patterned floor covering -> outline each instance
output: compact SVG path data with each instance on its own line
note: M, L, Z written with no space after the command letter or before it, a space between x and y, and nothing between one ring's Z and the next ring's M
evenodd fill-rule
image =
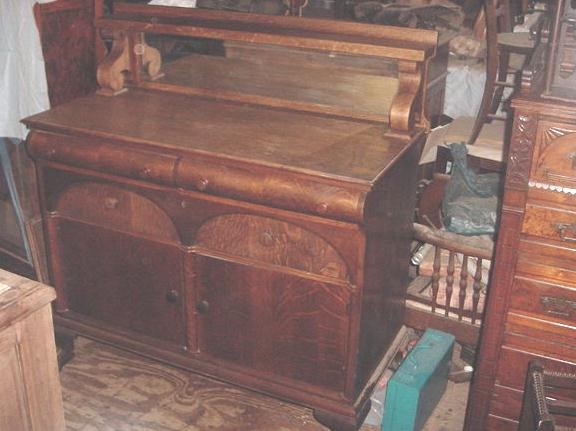
M326 431L324 427L315 421L310 410L237 388L144 358L89 340L78 338L76 342L76 356L62 369L61 376L67 431ZM467 384L452 384L447 387L446 395L426 425L425 431L461 431L467 393ZM360 431L378 431L378 427L364 425Z

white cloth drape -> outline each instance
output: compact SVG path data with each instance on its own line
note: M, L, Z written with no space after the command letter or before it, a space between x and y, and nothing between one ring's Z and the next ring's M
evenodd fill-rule
M48 3L54 0L0 0L0 101L2 105L0 109L0 137L10 137L24 139L28 130L19 121L25 117L40 112L48 108L49 104L46 77L39 35L35 22L33 12L34 3Z
M485 66L483 62L478 62L475 60L459 60L454 58L450 58L448 64L448 74L446 84L444 107L443 113L453 118L466 117L475 117L478 113L483 95L486 76Z

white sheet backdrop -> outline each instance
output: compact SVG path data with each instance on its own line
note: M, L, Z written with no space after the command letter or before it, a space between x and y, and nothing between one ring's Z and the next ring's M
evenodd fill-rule
M45 71L39 35L35 22L33 12L34 3L48 3L54 0L0 0L0 101L2 105L0 109L0 137L10 137L24 139L27 132L26 128L20 123L20 119L47 109L49 104Z

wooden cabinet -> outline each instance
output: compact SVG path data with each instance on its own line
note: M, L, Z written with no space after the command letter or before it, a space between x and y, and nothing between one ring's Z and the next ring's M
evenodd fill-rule
M57 290L56 327L95 338L195 371L311 407L320 421L338 431L357 429L368 410L370 391L385 362L386 354L402 325L418 159L425 136L424 84L429 60L436 54L436 32L363 26L355 24L179 9L177 17L167 8L119 5L113 14L96 22L103 34L112 35L113 48L99 70L101 91L25 120L31 129L27 145L36 161L52 282ZM186 51L205 38L267 46L262 57L237 52L208 56ZM378 60L379 73L362 65L365 57ZM334 79L334 86L321 79L323 74ZM282 50L288 49L290 62L285 61Z
M495 264L490 289L490 303L485 320L478 365L470 401L472 420L470 429L516 430L528 361L539 357L549 368L567 371L576 364L576 279L574 271L576 263L576 239L573 234L576 221L576 171L572 164L572 155L576 149L576 110L574 105L541 99L518 98L514 103L515 117Z
M521 404L528 362L538 357L549 370L570 371L576 363L576 166L574 162L576 151L576 103L553 94L543 87L536 74L525 74L526 89L513 101L514 121L510 145L497 246L481 342L467 416L467 430L516 430ZM538 70L542 71L548 57L545 48L538 51L534 60Z
M0 429L14 431L42 431L46 430L65 431L65 426L52 321L52 316L50 303L55 297L54 289L0 269Z

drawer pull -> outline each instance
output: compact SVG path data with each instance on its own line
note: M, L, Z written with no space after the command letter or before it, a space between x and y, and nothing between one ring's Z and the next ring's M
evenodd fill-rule
M201 314L205 314L209 311L210 305L208 301L204 300L200 301L199 301L196 306L196 310Z
M205 191L207 188L209 184L209 180L207 179L202 179L197 182L196 186L199 191Z
M141 178L146 179L150 177L152 173L152 170L146 166L138 171L138 176Z
M545 296L541 296L540 301L544 308L545 313L555 316L560 317L571 317L576 309L576 301L569 300L565 298L557 297Z
M118 206L119 200L116 198L109 197L104 199L104 204L105 208L110 209L116 209Z
M173 289L168 292L167 292L165 297L167 302L173 304L179 304L180 302L180 297L179 292Z
M558 230L561 240L568 242L576 242L576 225L574 224L565 223L561 223L557 225Z

